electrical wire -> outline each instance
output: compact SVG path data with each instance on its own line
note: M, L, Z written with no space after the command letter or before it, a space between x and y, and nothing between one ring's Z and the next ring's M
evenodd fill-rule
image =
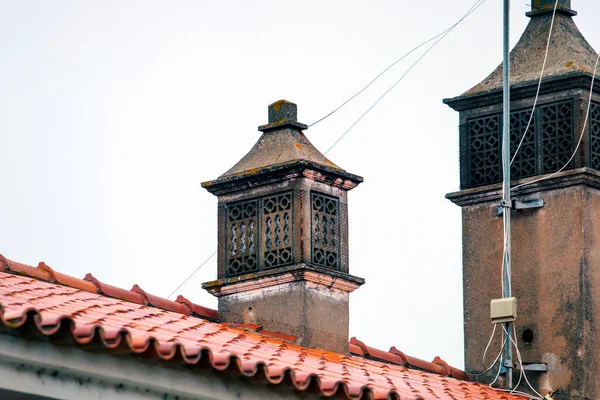
M512 165L521 147L528 132L534 117L534 113L537 105L543 77L547 61L552 34L554 24L555 20L556 11L558 6L559 0L556 0L553 12L546 46L544 58L541 71L533 106L529 120L525 129L515 152L509 164Z
M326 155L349 133L370 111L378 105L381 100L389 94L408 74L438 43L442 40L463 20L471 14L487 0L477 0L476 2L463 18L443 34L410 66L400 78L381 96L342 134L324 154Z
M376 81L389 70L392 68L411 54L428 43L449 32L452 30L472 13L478 6L477 4L482 0L477 0L471 7L462 18L449 28L428 39L412 49L387 67L365 86L339 106L323 117L307 126L311 127L326 119L338 111L367 89Z
M582 141L589 118L590 110L592 101L593 89L594 84L596 76L598 64L600 60L600 53L598 53L594 68L590 90L586 114L581 133L579 139L575 148L571 156L567 162L558 170L552 174L535 179L513 187L511 191L521 187L552 178L561 172L570 164L577 153Z
M538 399L542 399L544 397L534 389L528 379L526 374L524 370L523 364L519 348L516 339L516 334L514 330L513 331L514 339L510 334L509 336L507 332L505 327L503 325L503 328L505 332L510 338L510 339L512 343L515 347L517 355L521 368L521 374L524 378L529 388L538 396L539 396ZM518 386L517 384L511 393L522 393L516 391L516 390ZM521 380L522 379L519 379L519 384Z
M485 359L487 352L495 334L497 326L495 323L493 326L492 334L491 332L490 338L487 344L483 354L482 361L484 366L486 365L485 360Z
M440 37L442 38L433 44L409 69L382 97L370 108L324 153L326 155L345 136L370 110L376 106L383 97L396 86L425 55L457 26L485 2L487 0L477 0L465 14L453 25L449 28L418 45L393 63L376 76L376 77L363 88L331 112L308 126L311 127L324 120L333 114L338 111L352 100L363 92L390 69L414 52L428 43ZM169 298L197 273L199 269L207 263L216 253L216 251L206 260L183 282L167 297Z
M167 299L173 296L177 290L178 290L202 268L208 261L214 257L217 252L216 250L214 253L213 253L191 274L174 290L168 295Z
M474 376L483 375L493 369L499 358L500 364L492 382L488 384L491 389L502 392L511 394L515 394L526 397L533 400L543 400L542 396L533 388L524 371L522 359L516 340L516 333L513 329L514 340L509 334L504 325L502 323L502 327L504 331L504 339L502 344L498 356L490 368L485 372L477 374L469 374ZM521 366L521 370L517 384L511 389L497 388L493 386L497 383L501 372L504 359L502 355L505 346L511 343L515 348L517 353L517 357ZM524 378L529 387L538 397L517 390ZM488 344L484 353L484 357L495 333L497 324L494 324L494 328Z
M501 346L500 350L497 356L494 360L494 361L489 367L485 367L486 363L485 362L485 357L495 334L496 330L496 324L494 324L494 328L491 335L483 355L483 364L484 368L486 368L485 370L481 372L467 372L471 377L485 375L495 367L502 355L503 347L505 346Z

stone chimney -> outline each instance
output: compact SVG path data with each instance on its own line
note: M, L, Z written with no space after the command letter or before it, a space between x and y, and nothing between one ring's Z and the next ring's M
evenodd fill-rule
M219 298L219 316L225 321L235 323L261 324L263 329L297 337L300 344L309 347L316 347L342 353L348 353L349 307L349 294L363 284L364 280L349 274L348 249L348 207L347 192L363 181L361 177L348 173L330 161L313 146L302 132L308 127L297 121L297 105L281 99L268 107L268 124L258 127L262 134L252 149L232 168L214 181L204 182L203 187L218 197L218 280L202 284L203 288Z
M548 13L552 13L556 4L556 0L533 0L531 6L531 12L527 13L527 16L532 17L543 14ZM577 14L575 11L571 10L571 0L559 0L556 7L557 13L563 13L568 15L573 16Z
M518 317L515 328L524 363L545 364L548 372L527 371L530 382L543 394L557 390L554 400L564 399L579 400L600 399L600 234L600 81L594 84L588 122L584 124L597 54L582 36L572 18L569 1L560 1L561 10L556 15L544 78L536 109L532 111L551 22L551 12L555 0L535 1L528 26L511 54L511 157L515 151L531 118L532 122L511 168L512 187L534 180L544 179L513 191L512 233L512 291L518 302ZM498 211L501 194L502 70L501 65L487 78L460 96L444 101L459 112L460 191L448 194L448 198L462 208L465 357L465 370L484 372L482 357L492 330L489 305L491 300L501 296L503 240L502 220ZM488 353L488 361L501 347L499 334ZM574 158L570 160L583 130L583 138ZM494 377L479 376L480 380L490 383ZM565 171L557 172L566 163Z

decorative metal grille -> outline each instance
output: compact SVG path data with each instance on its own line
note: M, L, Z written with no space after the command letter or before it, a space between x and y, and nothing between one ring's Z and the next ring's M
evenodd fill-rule
M477 186L489 184L497 182L501 179L501 161L500 157L501 139L501 126L499 114L493 116L475 119L468 122L468 156L469 186Z
M288 265L293 262L293 197L292 192L279 194L232 204L227 206L226 229L226 276L234 276L257 271L266 268L272 268Z
M229 276L242 274L252 272L258 270L256 234L258 211L257 199L231 205L227 209L227 261L226 274Z
M270 268L288 265L293 261L292 254L292 193L286 193L279 195L273 196L262 199L262 225L263 239L262 244L265 268Z
M572 155L573 147L572 112L572 105L570 101L568 102L556 103L540 107L539 112L541 115L541 133L540 137L541 161L541 173L546 173L555 172L565 164Z
M539 106L536 110L522 145L511 167L511 178L517 179L556 171L569 160L573 149L573 111L572 100ZM501 114L497 114L467 121L466 148L466 157L463 166L466 170L466 182L462 182L462 188L468 188L501 182L502 175L501 145L502 129ZM531 116L531 110L511 112L510 140L511 144L511 156L514 154ZM595 145L591 137L590 140L592 161L596 157L597 168L600 168L600 104L595 107L596 124L594 128L590 125L590 133L594 129L598 132Z
M589 128L590 157L590 164L591 168L598 169L600 170L600 105L597 103L592 103L590 107Z
M522 111L511 113L510 126L511 160L522 139L524 139L511 167L511 178L516 179L532 176L536 174L536 151L535 122L535 115L526 133L524 133L531 116L531 111Z
M339 269L339 233L340 227L339 216L339 199L312 192L311 195L311 215L312 233L311 237L312 249L312 262L317 265L335 269Z

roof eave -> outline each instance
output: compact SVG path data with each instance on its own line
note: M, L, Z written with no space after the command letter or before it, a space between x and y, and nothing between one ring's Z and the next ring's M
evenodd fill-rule
M280 164L266 166L262 168L243 172L221 177L215 180L203 182L201 185L211 193L217 195L242 190L247 188L270 183L297 176L302 176L319 181L326 182L333 186L341 188L345 190L350 190L362 183L364 179L360 176L352 174L340 169L335 169L330 167L304 160L294 160Z
M540 95L569 89L578 88L589 89L593 73L585 71L579 71L558 76L544 78L540 91ZM495 88L490 90L473 93L465 94L451 98L443 99L443 103L447 105L456 111L462 111L493 103L498 103L502 102L502 88ZM522 82L511 85L511 100L517 100L535 96L537 88L538 80ZM594 91L600 91L600 83L598 79L594 83Z

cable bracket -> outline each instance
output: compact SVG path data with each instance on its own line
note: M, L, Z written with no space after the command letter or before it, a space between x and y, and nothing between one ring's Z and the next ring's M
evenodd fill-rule
M543 199L523 200L511 200L510 202L504 199L502 199L499 206L497 210L497 215L502 217L504 208L510 208L513 210L521 210L542 208L545 204Z
M513 364L512 360L503 360L501 368L501 374L503 374L507 368L511 368L517 370L523 369L524 371L537 372L548 372L547 364L541 363L527 363L521 364L517 362Z

